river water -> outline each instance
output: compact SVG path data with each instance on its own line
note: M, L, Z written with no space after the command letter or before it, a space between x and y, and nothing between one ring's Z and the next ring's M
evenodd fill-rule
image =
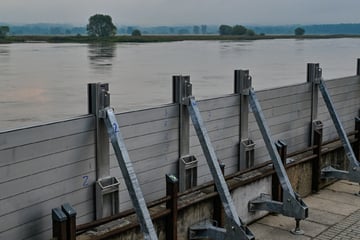
M11 44L0 45L0 131L79 116L87 113L87 83L96 82L106 82L110 84L111 104L119 112L170 103L172 98L171 84L173 75L190 75L193 86L193 94L199 99L233 93L233 73L235 69L249 69L253 79L253 85L256 90L306 82L306 63L318 61L323 69L323 75L325 79L354 75L356 68L356 59L360 57L360 39L344 38L346 39L290 40L227 41L189 41L165 43L74 44L59 44L37 43Z

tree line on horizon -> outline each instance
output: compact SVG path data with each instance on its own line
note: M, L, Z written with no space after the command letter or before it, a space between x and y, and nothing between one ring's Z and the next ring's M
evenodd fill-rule
M219 28L219 34L222 35L241 35L254 36L256 32L251 29L244 27L246 26L238 25L233 26L225 25L220 25Z
M131 26L122 26L116 27L114 34L117 35L132 35L134 30L135 35L149 34L172 35L212 34L229 35L250 35L257 34L261 35L268 34L296 34L294 29L299 28L304 30L303 32L307 34L360 34L360 23L354 23L350 24L330 24L308 25L261 26L252 26L234 25L236 26L222 25L218 26L214 25L204 25L170 26L155 26L151 27ZM88 33L86 26L74 26L67 24L38 24L16 25L11 25L0 23L0 37L3 37L7 35L87 35ZM244 29L246 30L244 34Z
M89 22L86 27L88 35L94 37L106 37L115 36L117 31L117 27L113 24L111 16L99 14L95 14L89 18ZM227 25L220 25L218 31L219 35L241 35L254 36L256 35L255 31L244 26L240 25L231 26ZM199 26L195 25L193 28L193 34L200 34L200 28L202 34L205 34L207 29L206 25ZM298 27L294 30L295 36L301 36L305 34L305 30L303 28ZM132 36L141 36L142 32L138 29L134 29L130 32ZM188 33L183 33L186 34Z

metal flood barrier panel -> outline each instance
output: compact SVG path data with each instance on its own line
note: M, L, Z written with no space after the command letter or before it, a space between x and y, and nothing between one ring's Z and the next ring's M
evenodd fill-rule
M314 89L318 89L321 93L323 99L337 133L340 138L342 144L347 158L349 163L347 170L340 170L330 166L325 167L321 171L323 177L328 178L345 179L351 181L360 183L360 165L356 157L345 130L340 118L335 108L334 102L327 87L325 82L322 78L322 70L318 64L312 64L310 65L313 69L315 77L312 82Z
M77 224L93 221L95 217L94 203L95 199L93 187L96 181L96 160L95 119L93 114L64 121L19 129L0 133L0 239L21 239L26 238L49 239L51 235L51 209L68 201L77 211ZM178 107L175 103L168 105L116 114L124 138L146 201L150 201L163 197L165 193L164 175L168 173L176 173L178 168L179 136L179 118ZM274 138L283 139L288 143L290 152L303 149L309 144L309 122L311 122L311 85L306 83L296 85L258 91L256 93ZM226 166L226 175L238 171L239 116L240 103L238 95L233 94L220 97L202 100L197 102L218 157ZM327 80L326 84L331 95L346 132L354 130L354 119L358 114L358 106L360 106L360 88L358 75L331 80ZM196 157L198 162L197 185L212 180L208 167L195 131L191 129L190 134L191 141L190 150ZM268 160L269 156L254 117L249 113L249 135L255 144L255 165ZM337 135L325 106L319 98L318 119L324 123L324 141L329 140ZM127 210L133 206L124 184L119 185L119 211ZM110 150L110 175L120 179L120 184L124 181L113 150Z
M94 214L93 185L95 181L95 150L94 116L85 116L69 120L0 133L0 234L0 239L24 239L28 238L47 239L51 238L51 209L69 201L78 210L77 223L92 222Z
M219 160L218 159L209 137L207 130L201 115L195 98L189 94L183 100L183 104L187 106L188 111L199 140L213 179L224 209L227 223L225 228L216 227L211 224L205 224L201 223L190 228L189 239L198 239L202 237L217 239L235 239L250 240L255 239L252 233L242 222L238 215L233 202L226 182L221 169ZM190 82L186 82L189 88L191 88Z

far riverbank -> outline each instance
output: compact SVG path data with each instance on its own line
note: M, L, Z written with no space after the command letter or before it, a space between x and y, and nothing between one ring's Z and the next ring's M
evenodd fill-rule
M0 37L0 43L27 43L25 42L34 43L38 42L53 43L85 43L108 42L118 43L119 42L135 42L139 43L152 42L163 42L186 41L210 41L212 40L217 41L221 40L228 41L253 40L280 39L324 39L347 38L360 38L360 35L335 34L337 35L305 35L301 36L289 35L257 35L253 36L219 35L154 35L132 36L125 35L109 37L100 38L96 37L82 36L17 36L9 36L2 39Z

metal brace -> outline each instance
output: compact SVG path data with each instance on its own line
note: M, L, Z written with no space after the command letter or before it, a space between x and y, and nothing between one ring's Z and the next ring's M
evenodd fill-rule
M190 96L188 98L189 105L188 103L187 107L191 118L198 137L208 164L221 200L223 205L226 216L226 229L215 227L208 224L202 224L194 226L189 230L193 233L190 239L201 239L201 237L217 237L214 239L239 239L250 240L255 239L253 234L251 232L242 222L238 215L233 202L226 182L223 176L214 148L213 148L201 115L196 101L194 97Z
M189 232L189 240L202 239L209 239L224 240L247 239L255 239L251 232L247 228L245 229L234 227L237 224L232 221L228 221L225 228L218 227L216 226L216 222L204 221L190 227ZM243 234L244 234L243 231L245 231L247 235L248 238L242 238Z
M262 135L268 151L270 155L272 161L280 183L283 190L283 201L281 202L271 200L271 197L268 195L262 194L257 198L249 202L249 211L253 211L264 210L272 212L279 213L286 216L295 218L298 226L300 220L302 220L308 217L308 208L302 200L297 193L295 193L291 185L284 167L278 152L272 139L269 127L266 125L266 121L261 108L255 92L252 88L249 93L249 99L250 105ZM295 234L299 233L299 231L296 231Z
M324 80L322 79L320 74L319 81L314 83L318 85L323 98L335 127L343 145L347 158L349 161L349 166L348 171L342 170L337 169L330 166L328 166L322 169L321 172L323 178L331 178L342 179L360 183L360 168L358 160L357 160L342 124L338 115L335 109L334 104L329 93Z
M156 240L158 239L144 198L135 172L122 136L119 127L116 117L112 108L109 107L104 109L106 116L104 119L109 136L114 149L115 154L117 158L119 166L125 181L133 205L138 218L139 223L142 231L144 235L144 239L149 240Z

